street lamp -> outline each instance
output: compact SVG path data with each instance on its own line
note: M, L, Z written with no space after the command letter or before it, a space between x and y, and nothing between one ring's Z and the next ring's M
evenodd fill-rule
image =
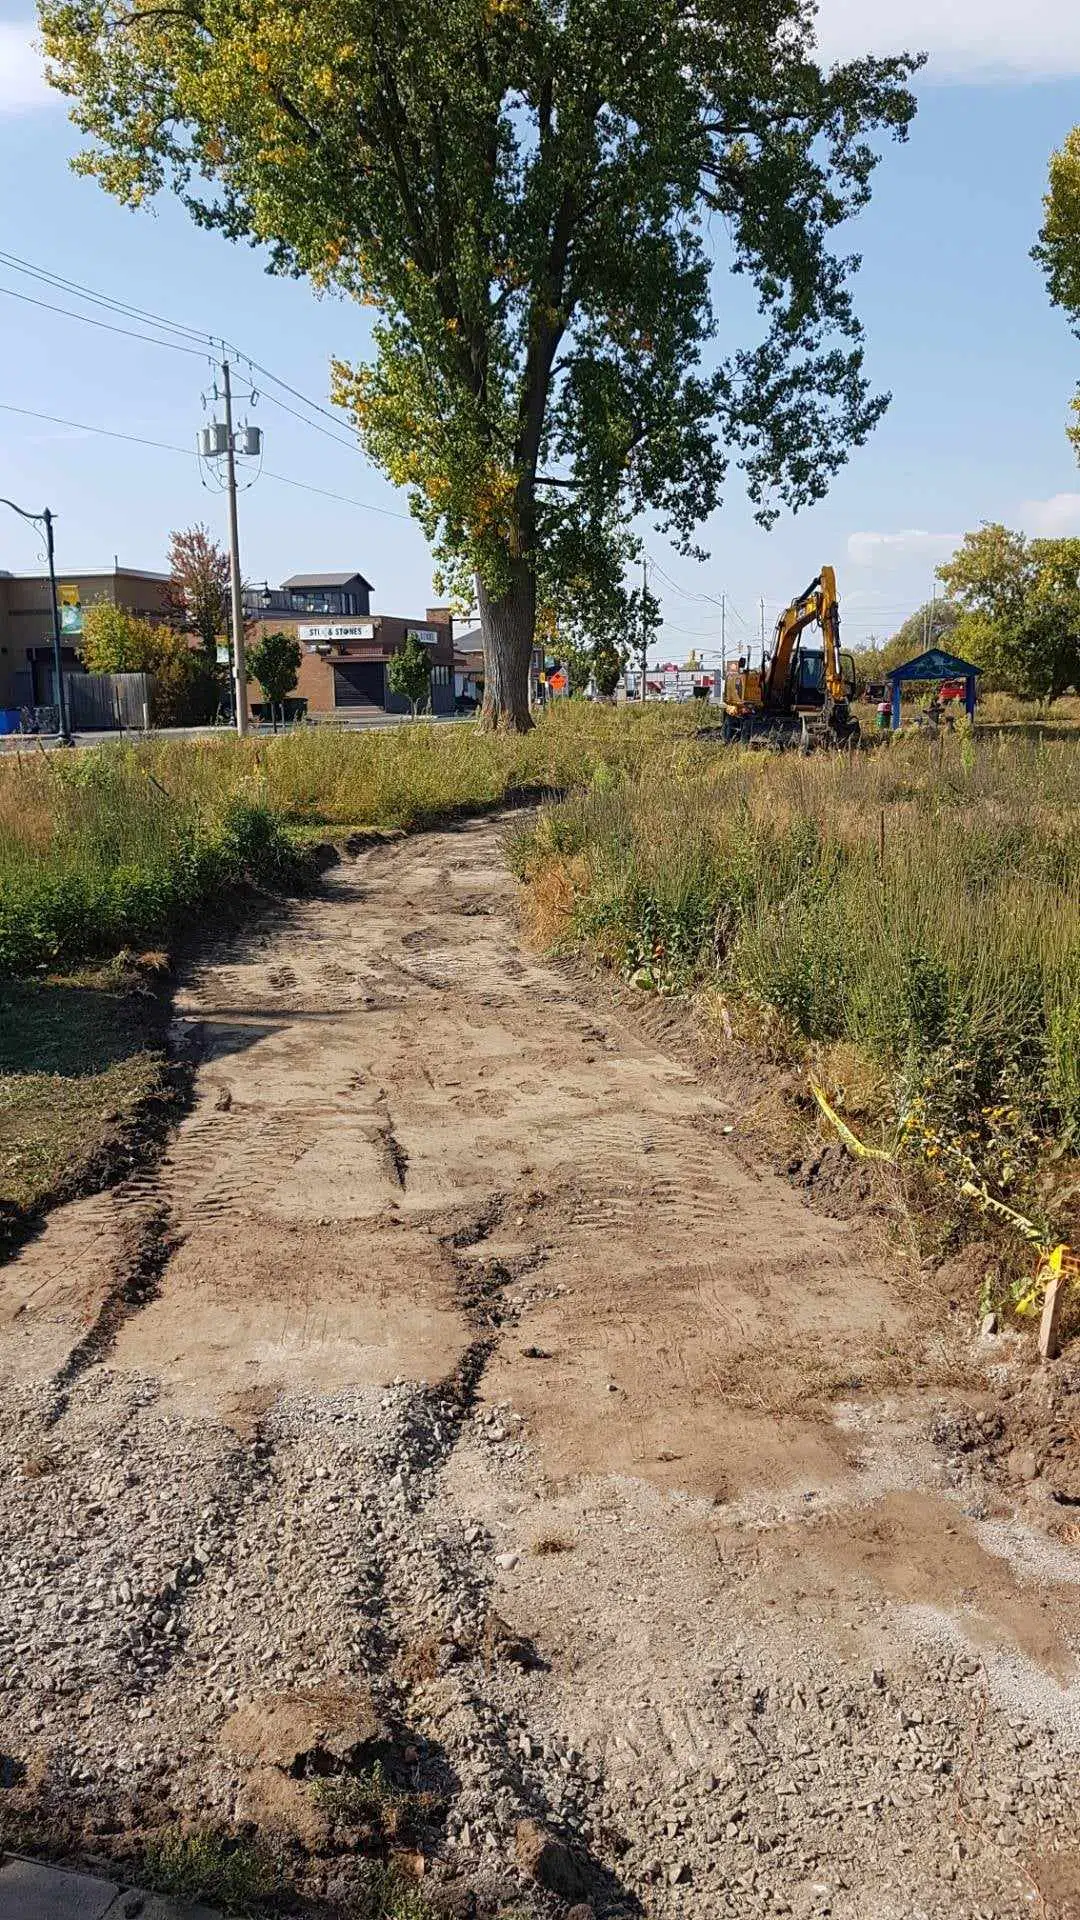
M7 506L29 522L44 526L45 532L49 572L54 670L58 713L58 730L60 743L64 745L74 744L68 725L66 702L63 683L61 632L54 559L53 513L47 506L40 514L22 508L9 499L0 497L0 503Z

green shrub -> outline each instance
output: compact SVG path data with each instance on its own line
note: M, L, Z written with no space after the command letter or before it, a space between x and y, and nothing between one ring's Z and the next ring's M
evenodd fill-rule
M203 801L200 795L172 793L153 777L137 749L114 747L89 753L0 766L0 974L12 976L150 943L200 903L243 881L282 886L296 883L303 864L279 817L259 794L241 789Z

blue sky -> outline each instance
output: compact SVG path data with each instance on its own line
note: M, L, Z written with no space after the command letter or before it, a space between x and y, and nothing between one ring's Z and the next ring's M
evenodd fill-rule
M665 614L664 658L720 645L719 596L729 597L729 651L757 628L762 597L767 619L828 560L837 566L849 643L888 633L929 594L934 567L966 529L993 518L1037 532L1080 533L1080 470L1063 432L1069 400L1080 378L1080 343L1050 306L1028 252L1038 227L1049 152L1080 119L1080 11L1059 0L875 0L822 0L820 40L830 56L919 45L932 54L910 143L886 150L870 209L847 233L864 258L857 303L867 328L871 377L894 401L868 446L855 454L822 505L765 533L755 527L733 475L726 506L701 535L712 557L700 567L672 554L659 534L647 534ZM366 313L265 275L256 254L195 230L168 200L151 213L128 213L67 167L77 139L42 82L25 7L0 0L0 169L6 184L0 250L233 341L302 392L325 402L329 355L362 358L370 329ZM293 571L357 566L373 581L379 610L417 614L431 598L431 557L402 500L351 446L337 444L278 410L265 383L253 413L266 432L265 473L242 499L241 542L245 576L275 582ZM60 572L111 564L162 568L169 530L202 518L224 536L224 500L203 488L195 460L0 410L0 494L56 510ZM187 447L202 419L210 375L205 361L88 328L13 298L4 289L73 304L0 263L0 402ZM36 568L40 554L34 531L5 512L0 519L0 567ZM282 484L269 474L289 475L356 505Z

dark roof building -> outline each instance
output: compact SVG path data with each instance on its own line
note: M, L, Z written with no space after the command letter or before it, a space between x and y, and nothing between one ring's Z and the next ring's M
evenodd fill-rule
M281 583L284 590L295 589L322 588L357 586L371 591L371 584L360 572L330 572L322 573L298 574L290 577Z
M358 571L297 574L285 580L279 588L247 589L244 604L254 613L311 614L364 618L370 614L371 583Z

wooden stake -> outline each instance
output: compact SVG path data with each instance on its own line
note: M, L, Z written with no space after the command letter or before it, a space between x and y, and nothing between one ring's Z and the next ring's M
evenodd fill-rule
M1065 1290L1069 1276L1065 1274L1057 1274L1050 1280L1045 1297L1039 1333L1039 1357L1045 1362L1057 1357L1060 1341L1060 1322Z

